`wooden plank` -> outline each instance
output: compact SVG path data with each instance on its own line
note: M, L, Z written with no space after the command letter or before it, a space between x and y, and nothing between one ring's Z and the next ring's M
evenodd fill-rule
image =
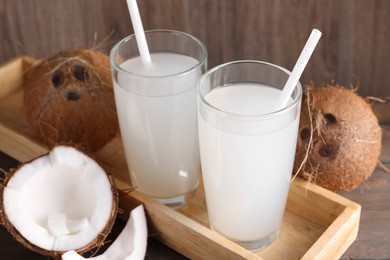
M310 249L301 259L338 259L345 251L345 245L351 245L354 239L357 235L358 231L360 215L360 206L358 209L352 208L346 208L328 228Z
M0 125L0 140L1 146L0 150L10 156L22 162L28 161L40 155L46 154L48 150L34 140L32 140L27 137L25 137L1 124Z
M27 56L21 56L9 61L5 64L0 67L0 78L2 79L0 87L0 99L10 96L14 92L15 92L21 88L23 83L23 70L25 65L29 59Z
M317 223L301 215L293 213L292 211L287 210L285 213L278 239L266 249L255 254L265 259L301 259L306 253L316 242L320 238L327 228L327 226Z
M288 210L297 213L314 222L327 226L331 224L341 213L345 208L345 201L341 202L339 197L330 192L315 185L311 184L307 182L302 182L300 178L296 178L293 182L297 182L295 184L290 186L290 191L288 201ZM306 199L302 200L302 195Z
M390 2L386 0L324 0L318 1L296 0L247 0L243 1L231 0L218 1L202 0L167 0L163 1L147 0L138 1L145 30L160 28L180 30L190 33L204 41L209 51L209 68L236 59L256 59L270 62L292 69L312 28L321 29L323 35L301 79L302 84L311 84L322 85L333 81L347 87L358 87L359 95L383 97L390 96L390 62L390 35L388 31L390 24ZM0 4L0 11L3 15L0 31L2 35L2 43L0 47L0 63L4 63L18 55L29 54L39 58L50 56L62 50L78 46L83 47L98 47L108 54L112 46L122 38L132 33L132 28L125 1L87 0L29 0L2 0Z

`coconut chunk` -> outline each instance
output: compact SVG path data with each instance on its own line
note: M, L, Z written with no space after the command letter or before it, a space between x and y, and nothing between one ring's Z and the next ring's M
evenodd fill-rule
M113 225L117 210L117 195L114 182L94 160L72 147L62 146L57 146L48 155L40 157L28 163L11 173L1 188L2 208L0 212L4 225L15 238L27 247L44 255L55 256L69 250L87 251L95 247L104 240Z
M88 219L86 218L79 220L68 219L66 215L62 213L55 212L50 214L48 218L48 228L51 233L55 236L57 237L65 235L74 234L83 231L87 227L88 223Z
M83 231L73 234L65 235L57 237L56 236L55 242L52 250L66 252L64 251L74 250L80 248L80 245L84 246L94 240L99 233L99 231L95 230L92 225L87 225L84 229Z
M132 210L127 223L124 228L120 234L109 248L102 254L98 256L89 258L95 260L140 260L144 259L146 253L147 243L147 226L145 214L143 205L141 205ZM86 259L73 250L71 250L62 255L62 260L79 260Z

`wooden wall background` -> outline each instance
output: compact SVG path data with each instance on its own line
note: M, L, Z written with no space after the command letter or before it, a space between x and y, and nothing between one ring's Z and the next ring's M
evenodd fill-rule
M333 81L346 87L359 86L358 93L364 96L390 97L390 0L215 0L137 0L145 29L167 28L185 31L201 39L207 46L209 53L209 68L224 62L240 59L257 59L270 62L292 69L312 29L317 28L324 33L301 79L302 84L322 85ZM20 54L29 54L38 58L48 56L67 48L97 46L107 53L116 41L133 32L125 0L0 0L0 64Z

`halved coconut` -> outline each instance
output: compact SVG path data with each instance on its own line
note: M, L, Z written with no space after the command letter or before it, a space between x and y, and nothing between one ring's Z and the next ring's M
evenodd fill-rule
M75 250L80 253L89 251L102 243L110 231L115 220L118 204L118 196L113 179L91 158L72 147L64 146L57 146L48 154L23 165L9 174L5 180L0 190L1 202L1 209L0 214L2 222L9 232L21 243L28 248L41 254L48 256L56 257L69 250Z

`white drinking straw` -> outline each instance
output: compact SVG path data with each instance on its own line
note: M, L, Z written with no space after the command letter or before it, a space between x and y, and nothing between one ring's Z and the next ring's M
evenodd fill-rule
M142 62L145 64L147 64L151 63L151 58L148 46L146 40L145 34L142 23L138 7L136 0L127 0L127 4L129 11L136 39Z
M303 49L299 57L297 62L294 67L292 72L290 75L278 100L275 110L279 110L283 108L287 105L288 101L300 78L313 52L322 34L319 30L313 29L310 36Z

